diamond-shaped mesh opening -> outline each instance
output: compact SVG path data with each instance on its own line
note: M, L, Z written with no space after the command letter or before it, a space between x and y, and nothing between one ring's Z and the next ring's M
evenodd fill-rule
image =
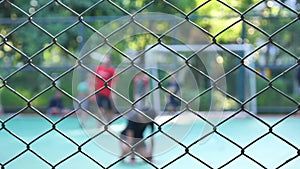
M5 13L1 14L5 17L10 17L12 19L16 19L16 18L24 16L25 14L20 7L17 6L17 7L9 2L1 1L0 4L1 8L3 8L8 9L6 10L10 12Z
M207 113L201 113L203 112L195 113L188 112L187 114L183 113L182 114L175 117L176 118L172 117L168 119L166 118L165 120L166 124L162 123L164 124L162 129L166 133L170 135L175 139L184 145L188 146L192 146L196 143L205 143L211 136L212 131L213 133L213 124L220 120L218 118L213 112ZM182 132L176 133L177 130Z
M190 114L188 117L182 114L178 116L177 117L168 119L169 121L165 122L167 123L163 125L162 131L170 136L177 141L188 145L191 140L193 139L187 139L188 136L191 136L198 137L194 135L200 134L198 135L200 136L203 134L204 136L205 132L204 130L201 134L202 130L206 127L204 126L209 124L206 123L199 120L200 121L195 120L198 119L196 115ZM199 128L199 133L190 133L194 130L192 130L197 124L198 130Z
M249 38L245 39L243 39L250 43L253 47L257 47L256 54L261 54L259 53L258 53L260 49L266 45L268 41L268 37L264 31L256 27L255 24L260 24L259 19L258 19L254 17L253 21L252 22L254 23L244 22L243 21L244 25L244 34ZM262 55L258 55L257 57L261 57L262 59L264 58L260 56ZM239 43L243 41L240 38ZM254 38L255 37L257 38Z
M219 131L227 137L231 139L236 143L241 146L244 147L254 141L254 140L268 132L268 126L267 126L256 119L254 118L250 118L246 119L240 118L239 119L238 116L230 119L226 121L221 125L218 127ZM242 133L247 133L247 135L242 137L241 138ZM237 127L239 126L243 125L242 126L244 127ZM233 133L232 130L236 130Z
M277 167L290 158L296 155L298 153L295 149L273 135L269 134L262 138L246 149L245 153L254 159L267 168L275 168ZM272 156L272 158L262 158L262 156ZM268 149L263 147L273 147Z
M289 79L294 76L297 72L297 69L290 69L291 67L289 68L284 68L278 69L272 72L271 76L274 77L278 77L278 78L272 82L272 86L273 86L277 89L284 93L293 93L293 83L295 83L295 81L287 81L287 79ZM291 98L296 97L293 95L289 95L291 96L286 96ZM284 85L282 84L286 84L286 86ZM295 102L297 100L296 98ZM284 74L282 73L285 72Z
M8 36L6 36L6 37L8 41L12 41L12 39L18 39L17 43L15 44L13 44L15 48L27 55L28 57L31 56L37 52L44 47L45 44L50 43L51 43L52 40L51 37L38 28L32 24L30 23L26 23L28 24L22 25L22 27L18 29ZM26 62L25 57L17 59L15 60L20 60L24 62L22 63ZM32 39L31 36L39 37L39 41L36 41L36 39ZM29 32L33 32L31 33L29 35ZM19 38L22 37L24 38Z
M128 29L125 27L120 33L122 34L117 33L110 37L109 40L113 42L112 44L118 49L122 51L123 51L125 47L126 56L132 59L135 59L135 63L140 66L142 66L140 64L144 63L143 61L143 57L144 53L142 51L144 47L144 46L151 45L157 43L157 38L150 34L146 34L144 30L136 25L133 26L131 25L135 23L132 23L128 25ZM140 39L145 39L147 40L143 43L138 43L142 40ZM122 41L119 40L120 37L122 37ZM131 27L135 27L132 30ZM127 36L131 36L132 37L127 37ZM131 52L129 51L133 51L133 52ZM135 51L137 52L133 53Z
M126 15L126 13L124 13L124 9L113 2L109 1L99 1L96 3L91 3L91 5L87 10L83 12L84 15L82 16L99 16L100 13L102 13L102 16L119 16Z
M244 156L241 156L239 157L224 167L226 169L230 169L239 168L241 166L246 166L250 168L262 168L262 167L253 161L252 161L248 158Z
M146 6L152 2L151 0L144 0L133 2L128 1L124 0L126 1L114 1L114 3L123 9L127 11L132 14L138 11L142 8Z
M7 168L18 168L20 163L24 165L21 166L25 168L29 167L28 168L32 167L37 168L41 168L50 169L51 167L51 166L42 160L37 156L34 154L30 152L26 152L21 156L17 158L13 161L4 167ZM28 160L30 160L30 163L28 163Z
M49 3L49 2L45 0L40 0L42 1L32 1L24 3L17 1L16 2L12 2L16 7L23 11L25 11L23 12L27 14L31 14L33 13L40 8L44 6L48 3ZM7 3L3 3L7 5L5 6L8 7L12 8L13 5L8 5L9 3L5 2Z
M23 117L25 118L16 117L12 119L5 123L6 128L12 132L19 137L22 138L28 143L32 141L38 137L38 136L43 134L47 131L51 129L52 125L51 123L42 117L36 116L38 117ZM28 121L26 120L31 121L31 125L27 125L24 121Z
M56 39L56 42L60 44L58 45L61 45L64 51L73 55L75 55L75 51L79 48L82 48L84 44L82 43L88 40L88 37L90 37L95 33L88 29L86 29L85 25L81 23L77 23L79 24L74 24L62 31L64 33L60 33ZM66 46L70 46L70 45L74 47L72 48L66 48Z
M259 58L261 59L260 61L263 65L263 62L270 64L278 64L276 63L283 64L292 64L297 62L297 58L289 53L285 51L284 51L279 47L276 45L270 44L268 44L264 46L259 50L258 49L257 53L258 51L261 56L266 56L263 58Z
M180 10L186 14L191 14L189 13L194 12L195 9L206 2L208 1L202 0L193 2L195 1L192 1L192 2L185 0L179 2L174 0L168 0L168 5L175 7L173 8L178 10Z
M35 93L35 96L34 94L31 103L31 105L36 108L43 114L43 113L47 113L47 109L49 108L49 98L55 97L54 96L57 91L58 90L50 86L49 87L39 93ZM65 99L63 102L63 106L67 106ZM32 113L37 113L33 111L32 109ZM41 84L44 85L46 84Z
M212 1L212 2L205 3L204 5L194 11L192 16L192 21L196 23L200 26L214 35L218 35L217 34L225 29L227 29L236 24L240 19L239 14L230 8L229 8L221 3L216 1ZM203 17L198 17L203 15L204 19L200 19ZM221 22L224 24L217 24ZM225 11L226 15L223 15Z
M56 167L56 168L60 169L69 168L67 167L78 168L87 168L94 169L99 168L99 164L97 163L93 160L88 157L84 154L80 153L78 153L73 156Z
M136 156L135 161L133 164L142 168L147 168L152 169L157 168L155 164L153 167L153 164L147 163L144 162L144 159L140 158L142 157L137 157ZM110 167L110 168L115 169L122 168L128 166L128 164L126 163L119 162L117 163Z
M21 53L14 48L12 43L13 42L9 41L4 44L3 43L0 47L1 52L0 52L2 63L1 62L2 69L0 74L2 78L5 78L10 75L17 70L18 70L18 68L24 64L24 61L28 58L26 58L24 53Z
M143 9L142 12L159 12L157 13L164 12L166 10L170 11L170 14L174 14L175 13L179 14L177 8L175 8L171 6L166 4L166 2L162 1L153 1L152 3L148 3L151 5L145 7L148 7L146 8L140 8Z
M251 7L255 5L257 5L257 3L262 3L258 1L250 1L246 4L245 5L244 1L234 1L226 0L222 0L221 2L229 6L234 9L239 10L237 11L243 12Z
M279 29L287 24L297 17L297 14L287 8L280 3L276 1L267 1L265 2L260 4L246 13L245 17L251 24L255 25L257 29L261 29L266 32L270 34L274 33L275 32ZM265 24L262 26L256 22L257 18L253 17L250 16L257 12L262 16L260 23L269 23L276 22L281 23L273 26L267 26L270 24ZM281 20L280 21L280 22L277 21Z
M283 121L274 127L274 133L275 133L292 144L297 147L299 147L299 142L296 140L299 140L299 134L293 132L287 129L288 126L299 126L295 119L290 118Z
M131 153L121 156L122 144L127 144L134 152L138 168L226 168L299 168L299 136L293 130L298 127L299 98L298 67L299 44L298 40L299 2L293 1L229 1L225 0L213 1L175 1L171 0L155 1L148 0L132 2L128 0L84 1L73 2L65 0L47 1L31 0L25 3L0 0L0 47L0 140L4 142L0 146L0 168L130 168ZM132 148L129 140L123 140L121 133L125 128L133 111L137 111L139 117L154 123L153 132L149 127L145 129L142 140L148 149L154 139L152 161L137 150L142 144L135 144ZM112 103L115 109L111 119L105 117L105 110L98 106L96 96L106 89L110 90ZM115 74L106 80L95 73L96 67L103 63L107 55L111 56ZM49 110L49 101L59 91L62 95L64 109L62 114L51 114ZM158 118L145 118L145 107L155 110ZM104 79L104 86L96 91L95 78ZM267 113L276 116L262 116Z
M72 91L72 87L70 83L72 82L73 73L74 73L73 69L71 68L70 68L68 69L63 72L57 72L57 75L60 75L55 79L58 79L54 82L56 82L56 84L60 91L62 91L64 93L63 96L69 99L65 100L68 101L68 102L73 100ZM63 73L63 77L62 75Z
M160 145L162 146L157 146L155 150L157 155L157 163L156 165L160 167L164 166L168 166L168 164L172 162L175 159L181 156L185 153L184 147L183 147L167 136L163 134L159 133L159 134L152 136L155 138L153 139L157 139L161 140Z
M222 62L224 62L224 58L229 57L224 55L223 55L214 51L207 51L203 50L205 51L199 51L198 50L197 55L192 55L188 62L188 66L195 75L196 76L205 76L204 81L205 84L215 81L219 81L220 85L225 80L220 80L228 70L227 65L223 67ZM238 64L237 60L233 57L231 58L232 62L230 65L233 66L236 64Z
M66 6L64 4L62 1L57 2L53 1L52 2L48 2L48 3L42 6L42 8L41 8L34 13L34 17L40 18L38 17L51 18L57 16L76 16L76 13ZM48 32L48 29L46 28L50 28L50 24L49 26L45 25L47 27L45 28ZM62 14L59 13L61 12L58 12L63 10L65 12ZM55 28L52 29L55 30ZM58 30L57 28L56 31ZM51 32L50 30L49 32Z
M299 158L296 158L294 159L290 162L282 166L284 167L281 168L286 169L291 169L297 167L297 164L299 164L300 160Z
M295 43L295 37L299 36L299 32L297 31L297 27L298 29L300 23L298 22L294 22L289 26L284 29L274 36L274 42L275 42L280 45L286 50L290 52L291 54L298 53L299 53L299 49L294 47L297 43ZM282 41L283 38L287 38L287 41ZM287 55L286 53L285 55Z
M191 48L191 51L188 52L195 52L201 49L194 48L189 46L188 44L201 44L206 45L204 44L209 44L210 40L210 37L200 28L196 26L195 26L189 21L184 20L184 17L178 17L173 20L168 22L170 24L165 28L169 28L165 31L161 30L163 34L162 41L166 44L181 44ZM181 53L181 51L174 49L177 53Z
M89 139L87 138L95 136L103 130L101 129L102 130L97 129L98 127L103 126L103 118L100 113L99 110L91 111L82 110L78 110L76 113L77 119L78 117L77 121L81 124L75 123L78 125L82 126L82 130L75 130L74 132L78 134L83 134L87 137L84 137L84 140ZM77 138L81 141L81 137Z
M190 110L199 111L197 110L205 111L209 111L210 109L210 107L212 103L210 102L212 94L211 90L204 90L202 89L201 93L194 98L189 103L189 108Z
M40 69L47 73L50 77L54 78L60 75L61 74L74 64L76 61L73 54L66 51L59 46L58 45L54 45L44 44L45 50L44 50L37 55L32 59L32 63Z
M188 154L189 155L185 155L172 163L168 166L165 168L171 168L169 169L176 168L180 168L182 166L189 167L193 167L197 168L206 169L210 168L210 166L204 163L202 163L197 159L195 159Z
M57 129L64 133L67 137L71 139L78 144L81 144L85 142L89 138L88 131L85 130L85 128L78 128L79 124L79 121L76 116L75 118L74 116L72 117L70 117L64 120L59 122L56 126Z
M30 145L31 149L42 157L42 158L47 159L47 161L53 165L57 164L58 163L72 154L77 151L77 145L72 142L64 136L56 131L50 131L37 140ZM59 139L59 142L64 144L57 144L54 142L58 141ZM64 149L64 152L60 152L61 149ZM47 147L43 146L47 144Z
M28 84L27 88L31 88L33 92L32 93L28 91L24 90L25 89L21 87L24 85L20 85L20 83L22 80L22 78L26 77L30 79L30 81L34 81L38 79L44 81L49 84L51 81L34 69L33 67L29 66L24 66L23 69L19 69L19 71L14 73L8 80L7 78L7 84L14 89L23 96L29 99L33 96L34 93L37 93L43 90L43 89L47 87L42 85L40 87L36 86L31 85L33 84ZM27 69L27 71L24 70Z
M279 106L296 107L297 105L297 103L296 103L292 100L281 94L277 91L273 89L269 88L267 90L262 93L258 96L256 98L259 104L260 104L261 110L263 113L263 110L268 110L266 108L275 106ZM274 104L274 103L267 98L271 97L275 98L280 101L280 102L275 105ZM272 110L270 108L269 111L275 112L276 110ZM280 112L277 111L279 114ZM267 113L266 111L265 113Z
M221 138L219 138L220 136L213 134L214 135L210 136L204 144L200 143L196 144L190 148L190 153L202 160L206 162L209 165L215 168L221 167L224 164L228 161L232 159L236 156L240 154L240 149L236 146L225 139ZM208 145L212 144L211 145L211 146ZM213 149L211 148L214 147Z
M232 21L228 23L228 27L221 31L216 38L218 42L228 41L227 40L228 36L225 34L230 35L230 37L229 41L232 43L240 43L242 42L242 38L239 36L242 34L243 26L243 22L240 21L238 17L235 17L237 18L230 20Z
M25 98L20 97L17 92L16 94L15 91L11 91L9 88L5 87L1 89L1 103L6 105L11 106L9 107L16 109L13 111L14 113L17 112L19 110L20 110L27 104L25 100L23 99ZM8 99L3 99L5 98L10 98ZM9 108L8 106L7 108Z
M26 146L23 142L18 139L5 130L3 128L0 132L1 138L3 138L3 142L0 146L2 151L8 149L10 150L5 153L1 153L1 159L0 163L2 164L6 163L25 150Z
M82 151L89 156L93 157L93 160L97 161L97 162L106 167L109 166L113 163L119 159L119 147L121 143L120 140L119 140L110 134L106 132L103 132L92 140L93 141L90 141L82 147ZM107 158L102 158L105 156Z

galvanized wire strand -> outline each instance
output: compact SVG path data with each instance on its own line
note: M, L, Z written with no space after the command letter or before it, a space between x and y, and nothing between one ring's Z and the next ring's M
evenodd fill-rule
M285 4L285 3L280 0L273 0L278 3L289 10L289 11L295 13L293 14L299 15L299 12L295 10L289 6Z
M293 160L297 158L299 158L299 152L298 154L290 158L277 167L275 168L277 169L281 168Z
M214 168L209 164L189 151L194 146L214 134L219 136L224 139L232 145L240 149L240 153L232 157L217 168L223 168L243 156L263 168L267 168L261 162L250 155L246 152L252 145L270 134L274 136L292 148L297 152L294 156L288 159L276 168L280 168L292 161L299 158L300 152L299 148L289 140L276 133L276 127L297 112L300 106L299 102L274 85L274 83L283 76L294 70L298 67L299 61L298 56L273 40L276 36L294 24L299 21L300 13L278 0L274 1L287 9L295 15L292 20L282 26L274 32L270 34L255 24L248 20L247 14L266 1L261 1L253 4L243 12L241 12L222 0L216 1L231 10L239 18L214 35L191 20L191 17L195 12L211 2L210 0L205 1L193 9L187 14L173 4L165 0L161 1L166 5L176 11L180 16L184 16L184 19L161 34L157 34L135 19L145 10L156 2L155 0L151 1L144 5L132 14L115 2L108 0L98 1L80 13L78 13L61 1L57 0L50 1L40 7L34 12L29 14L19 7L14 3L7 0L2 0L0 3L7 3L27 17L27 18L16 21L18 25L5 35L0 35L1 39L0 46L6 45L26 59L26 63L9 74L5 77L0 77L1 81L1 88L5 88L17 96L27 104L15 113L4 120L0 120L1 126L0 131L7 132L19 141L26 148L5 162L0 164L3 169L10 163L27 152L30 152L52 168L56 168L77 154L83 155L102 168L111 168L133 153L154 168L166 168L184 156L188 155L202 164L209 168ZM135 104L151 95L156 90L160 90L180 100L184 104L183 108L167 120L160 124L154 121L153 122L157 129L148 136L138 142L134 145L130 145L109 129L111 124L127 115L131 111L135 111L145 117L149 120L153 120L142 111L136 108ZM295 110L286 115L275 123L271 125L258 116L247 110L246 105L268 90L272 90L281 96L298 106ZM245 63L246 59L250 58L253 54L270 44L274 45L296 61L297 62L286 69L271 79L263 75L253 68ZM228 30L239 23L246 24L265 36L267 40L251 51L243 56L238 55L218 42L217 38L222 35ZM157 166L133 150L138 144L154 137L157 134L161 134L174 142L180 147L185 149L185 152L179 154L161 167ZM222 125L230 120L241 112L245 112L249 118L253 118L268 128L268 132L262 134L249 143L245 146L241 146L231 138L223 134L219 129ZM211 42L207 45L200 49L190 49L194 53L187 58L161 40L170 33L175 30L185 23L189 23L210 38ZM221 120L217 124L213 124L206 116L191 108L190 104L213 90L216 90L226 97L238 103L238 108L232 114ZM179 96L173 93L161 84L185 68L189 68L195 71L211 82L210 86L189 100L185 100ZM187 110L203 121L213 129L206 133L189 145L185 145L163 129L163 125L168 125L171 121L185 114ZM241 67L252 73L268 84L265 87L248 98L242 101L218 86L219 82L240 69ZM232 57L239 60L238 64L228 70L218 77L212 77L191 64L191 60L198 54L204 51L209 47L214 45L226 52ZM132 151L115 161L113 161L106 167L82 149L87 145L103 133L107 133L116 139L130 147ZM87 101L92 97L105 88L107 88L113 93L131 106L107 123L82 106L83 102ZM130 64L122 69L109 79L105 80L100 76L89 66L84 64L84 60L92 53L104 46L107 45L127 60ZM107 84L120 76L133 67L146 75L158 84L138 98L133 101L119 93L116 89L107 85ZM184 64L181 65L164 77L160 79L151 74L142 66L135 62L158 45L162 46L177 57L184 60ZM153 44L143 51L132 58L116 47L110 40L127 28L131 24L133 24L147 33L156 38L157 42ZM115 30L111 31L108 35L104 35L86 20L84 15L103 2L107 2L117 9L122 12L128 17L128 21ZM77 68L81 68L104 82L105 86L90 93L84 98L80 100L56 84L62 78L76 70ZM30 109L48 122L52 127L48 130L42 133L29 142L27 142L21 137L9 130L6 124L27 109ZM61 92L68 98L75 102L78 106L55 122L45 115L32 104L32 102L51 89L55 89ZM79 144L74 140L58 128L63 121L73 115L80 110L87 114L103 126L103 128L83 142ZM40 139L51 132L56 132L71 144L78 148L72 152L55 164L51 164L48 160L36 152L31 146ZM104 41L88 51L84 51L83 55L78 56L61 44L57 38L59 37L79 24L84 26L84 28L90 30ZM48 45L43 47L30 56L8 42L8 38L13 34L28 24L32 25L48 37L51 41ZM33 60L52 46L56 46L77 62L57 77L53 78L39 66L33 63ZM53 3L57 3L59 6L77 17L71 24L54 35L41 26L35 16ZM11 86L10 81L17 74L29 66L52 83L30 98L27 98Z
M217 2L218 2L230 9L234 12L240 16L241 16L242 19L243 17L243 16L241 12L235 8L231 6L227 3L222 0L217 0Z
M185 152L181 154L177 157L173 159L162 167L160 168L162 169L166 168L170 165L178 160L180 160L180 158L181 158L187 154L186 152Z
M262 0L258 2L257 2L252 5L241 14L244 15L252 11L253 10L255 10L253 9L265 2L266 1Z
M298 58L295 54L284 48L284 47L273 41L272 40L272 44L280 49L286 53L291 57L294 58L298 63Z
M270 35L270 41L273 42L271 38L275 36L289 27L293 24L299 21L299 19L296 15L295 19L294 19L280 28L275 31L275 32Z
M184 12L180 9L174 5L170 2L169 2L166 0L162 0L162 2L165 2L163 3L169 6L173 9L175 10L180 14L186 17L187 17L186 13Z
M134 13L132 14L132 18L133 17L139 14L140 13L141 13L155 2L157 0L153 0L151 1L139 9Z

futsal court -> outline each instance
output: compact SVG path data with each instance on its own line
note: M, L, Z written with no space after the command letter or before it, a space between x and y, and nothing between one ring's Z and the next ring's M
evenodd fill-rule
M277 125L275 124L285 116L257 116L267 124L263 124L258 120L252 117L234 117L224 123L221 122L228 117L224 117L218 121L222 123L219 125L215 133L211 133L214 129L207 126L204 121L199 119L195 121L190 119L192 115L188 118L179 117L176 121L163 127L162 130L171 135L181 143L179 144L169 138L158 133L154 137L155 141L154 158L152 166L143 160L138 158L136 165L128 164L128 159L115 163L119 158L118 154L120 141L112 136L108 133L104 133L90 140L91 134L86 131L81 126L77 117L70 117L56 124L55 130L52 130L52 124L41 117L37 116L24 116L16 117L4 125L5 129L1 128L0 132L1 142L0 163L8 169L23 168L29 168L42 169L51 168L48 163L58 168L71 168L78 169L85 168L94 169L98 168L100 163L103 168L107 167L119 169L134 168L142 169L159 168L214 168L243 168L247 169L256 168L276 168L280 166L290 159L297 158L282 167L283 168L295 169L300 167L300 160L297 156L297 150L294 146L299 147L300 134L294 130L300 127L300 118L296 116L287 119L283 122ZM125 126L125 120L120 119L112 124L110 130L119 133ZM60 118L54 117L50 120L54 123L58 122ZM104 129L95 128L93 132L95 134ZM21 141L12 136L9 132L13 132ZM163 117L157 121L162 121L169 117ZM207 134L210 134L202 140L198 140ZM183 138L180 132L185 132ZM47 159L47 163L40 159ZM4 120L9 117L0 117ZM89 157L93 157L92 161ZM35 155L38 154L40 158Z

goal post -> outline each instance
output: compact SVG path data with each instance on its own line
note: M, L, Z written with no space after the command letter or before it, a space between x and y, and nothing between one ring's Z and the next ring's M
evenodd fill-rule
M217 62L223 62L222 54L226 53L232 56L231 52L237 55L241 58L243 58L251 52L252 46L248 44L221 44L222 47L214 44L210 45L194 44L190 45L188 44L181 45L162 45L150 46L150 45L145 48L145 56L144 65L146 69L151 69L151 75L159 79L159 71L171 72L179 68L185 61L182 57L181 53L198 53L205 52L208 56L217 60ZM256 79L255 74L250 71L247 71L245 67L241 66L239 69L238 74L235 78L236 80L233 85L237 88L235 97L242 102L243 102L248 98L255 95L256 91ZM155 90L152 95L151 100L152 105L156 111L164 111L160 94L162 92L159 90ZM254 98L249 102L246 107L251 113L256 114L257 112L257 107L256 98ZM247 57L243 63L255 70L255 62L251 59L254 57ZM158 85L157 81L152 79L151 84L153 88ZM180 83L183 77L187 75L177 75L176 78ZM206 64L210 64L212 61L212 59L205 60ZM210 76L214 76L212 71ZM225 82L228 84L233 82L229 82ZM227 73L227 70L222 73Z

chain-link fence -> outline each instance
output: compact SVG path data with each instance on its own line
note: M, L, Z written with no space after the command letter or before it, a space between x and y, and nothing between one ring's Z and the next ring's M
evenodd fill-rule
M39 1L33 0L26 2L4 0L0 2L0 63L2 67L0 85L2 109L1 132L0 142L13 140L26 147L20 151L8 153L0 150L0 168L9 168L23 164L14 164L24 157L25 163L31 163L25 157L29 152L38 161L42 161L45 168L59 168L78 156L88 160L99 168L114 168L133 154L153 168L174 168L173 164L187 156L200 163L203 168L226 168L243 158L261 168L271 168L264 161L248 152L260 142L271 136L284 143L293 152L272 167L283 168L297 162L300 154L298 137L292 140L275 130L292 119L296 119L299 105L297 74L299 60L299 2L290 0L282 1L277 0L273 1L168 1L164 0L142 1L113 1L109 0L76 2L55 0L51 1ZM236 154L216 166L194 150L197 144L204 145L213 134L238 150ZM257 135L245 144L241 144L234 136L223 133L221 129L238 116L243 120L254 119L256 125L267 131ZM131 121L133 111L143 118L143 124L151 123L155 128L142 139L138 139L133 145L120 134L120 130L114 130L115 126L125 125L127 120ZM47 158L47 148L35 148L38 143L53 133L57 134L77 149L66 155L57 155L60 159ZM150 156L154 157L167 152L175 146L185 150L181 153L170 155L167 163L159 164L138 150L142 147L150 144L154 137L156 149ZM39 134L23 134L14 123L19 116L28 115L39 115L35 122L31 122L33 126L43 122L47 129L25 128ZM56 93L62 94L66 108L61 112L62 116L51 116L58 113L49 112L48 101ZM97 157L84 148L93 142L113 155L105 162L99 161ZM85 134L85 138L77 138L62 129L73 122L77 117ZM108 93L112 96L112 111L116 111L107 117L106 103L99 99L99 94ZM99 73L99 66L108 60L112 62L112 75L106 78L104 74ZM256 113L280 113L272 123ZM195 138L185 141L192 130L201 132L194 134ZM130 150L122 154L118 144L122 144ZM154 109L158 118L152 116L146 108ZM167 144L162 138L170 139L173 144ZM183 128L176 128L184 123L189 123ZM6 146L10 144L2 142Z

